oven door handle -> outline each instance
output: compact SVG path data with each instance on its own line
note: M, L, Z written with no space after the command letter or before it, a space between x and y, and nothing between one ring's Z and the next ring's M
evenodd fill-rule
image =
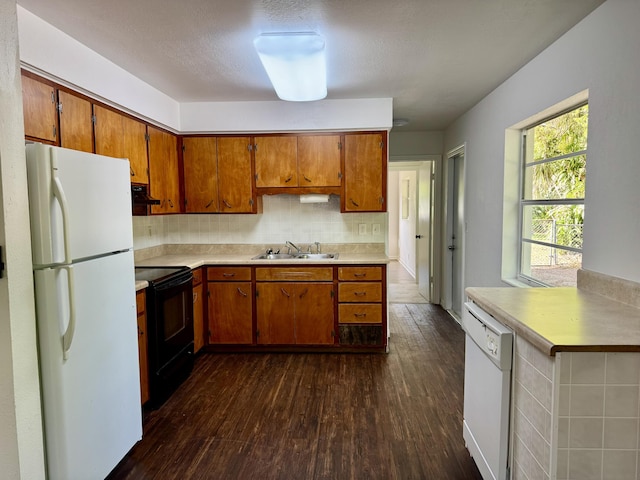
M160 285L156 285L155 290L159 292L171 289L185 285L191 283L193 276L191 272L186 275L182 275L178 278L164 282L163 281Z

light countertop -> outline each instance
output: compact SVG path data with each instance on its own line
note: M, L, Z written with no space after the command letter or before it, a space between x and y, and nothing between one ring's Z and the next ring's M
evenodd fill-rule
M492 288L470 287L466 289L467 296L502 323L509 327L545 354L552 355L559 351L615 351L640 352L640 309L608 298L604 296L575 288Z
M136 266L186 266L192 269L198 268L204 265L238 265L257 266L261 265L278 266L351 265L374 264L388 264L390 260L386 255L378 253L339 253L338 259L270 260L253 260L252 258L255 254L250 255L244 254L170 254L157 256L136 262ZM147 282L136 282L136 289L139 290L147 287L138 285Z

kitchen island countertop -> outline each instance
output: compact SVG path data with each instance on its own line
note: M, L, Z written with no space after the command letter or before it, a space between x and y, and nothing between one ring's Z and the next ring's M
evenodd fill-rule
M500 287L494 288L470 287L465 290L468 297L499 321L513 330L545 354L552 355L560 351L583 351L640 352L640 309L611 299L598 294L571 287L545 288L526 288Z

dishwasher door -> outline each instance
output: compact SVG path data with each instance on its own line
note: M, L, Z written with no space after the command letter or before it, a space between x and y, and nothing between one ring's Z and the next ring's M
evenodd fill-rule
M471 302L464 304L462 322L466 333L465 340L464 420L463 425L463 436L465 443L479 470L485 480L505 480L509 479L508 468L508 453L511 375L513 344L513 332Z

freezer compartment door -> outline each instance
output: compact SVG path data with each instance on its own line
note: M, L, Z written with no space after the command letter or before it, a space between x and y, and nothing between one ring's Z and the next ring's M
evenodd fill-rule
M37 266L65 263L132 248L133 244L129 163L128 159L118 159L40 144L28 144L26 148L33 255L33 263Z
M76 320L75 330L66 361L63 355L63 334L67 331L70 307L68 289L68 268L37 269L35 276L38 336L48 472L50 479L81 479L104 478L142 436L133 253L129 251L72 265L74 280L73 284Z

